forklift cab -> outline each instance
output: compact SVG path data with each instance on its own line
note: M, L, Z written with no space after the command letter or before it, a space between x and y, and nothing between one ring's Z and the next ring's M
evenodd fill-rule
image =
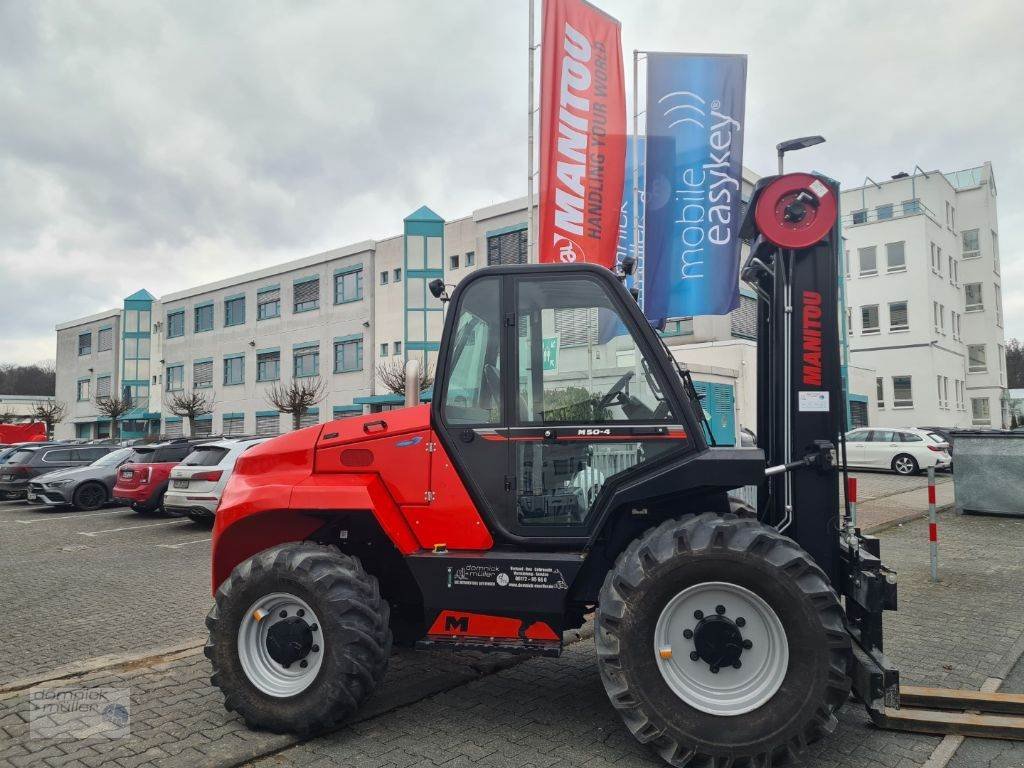
M628 478L662 456L700 450L706 447L680 378L654 332L627 291L608 269L575 265L542 267L501 267L482 270L464 280L453 294L438 364L441 379L435 387L432 418L437 431L477 501L495 528L512 536L586 539L593 530L606 484Z

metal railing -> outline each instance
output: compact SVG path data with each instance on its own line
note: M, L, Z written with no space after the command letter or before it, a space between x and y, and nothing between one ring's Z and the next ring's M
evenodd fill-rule
M896 203L886 203L867 208L856 210L842 216L842 226L854 226L888 220L902 218L913 215L924 214L938 224L938 219L930 209L917 198Z

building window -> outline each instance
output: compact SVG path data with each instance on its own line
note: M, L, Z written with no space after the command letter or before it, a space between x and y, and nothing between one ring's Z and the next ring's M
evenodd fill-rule
M108 375L96 377L96 398L105 398L110 396L111 392L111 377Z
M958 410L964 410L964 382L960 380L955 380L956 406Z
M955 228L955 210L951 204L947 201L945 202L946 220L946 224L949 229L954 230Z
M184 336L185 330L185 324L184 320L185 314L183 310L167 313L167 338L174 338Z
M966 259L975 258L980 256L980 229L972 229L961 231L962 247L962 257Z
M876 377L876 396L877 406L880 410L885 408L884 385L884 379L881 377Z
M402 278L402 268L394 268L392 276L394 284L395 283L401 282Z
M296 378L310 377L319 375L319 345L307 346L298 348L293 351L293 376Z
M905 247L905 241L886 243L887 267L887 272L898 272L906 270Z
M853 225L866 223L867 219L867 212L865 208L861 210L853 211L851 215L852 217L852 223Z
M1005 377L1006 370L1005 365L1005 347L1002 345L997 345L997 354L1000 379L1000 386L1006 386Z
M91 396L91 382L88 378L77 381L76 399L80 402L89 400Z
M163 435L167 438L178 438L183 436L183 425L182 420L178 417L173 417L164 420L164 428Z
M103 328L98 331L97 338L97 348L98 352L108 351L112 349L113 333L112 328Z
M222 432L224 436L236 436L244 434L244 414L224 414L222 421Z
M981 311L984 309L982 287L982 283L968 283L964 285L965 291L965 312Z
M960 340L960 314L951 310L950 314L951 320L951 327L952 335L954 340Z
M877 206L876 211L878 220L885 220L893 218L893 204L884 204Z
M859 274L863 276L873 275L877 274L877 250L875 246L858 248L859 267L860 265Z
M912 380L912 376L892 376L893 388L893 408L908 408L913 407Z
M239 355L224 358L224 364L223 381L224 385L240 385L244 383L244 356Z
M184 389L184 365L175 365L173 366L168 366L166 370L166 387L167 391L180 391Z
M730 313L731 334L735 337L757 340L757 299L752 297L741 294L739 298L739 306Z
M908 305L907 301L901 301L897 302L890 302L888 306L889 310L889 331L903 331L909 329Z
M933 302L934 327L936 332L945 335L945 324L944 326L945 306L937 302Z
M319 423L319 408L311 408L300 414L298 425L300 429L313 426Z
M261 382L276 381L280 379L280 352L276 350L271 351L261 352L257 354L257 374L256 381Z
M334 304L340 304L363 300L363 281L362 265L335 274L334 281Z
M280 287L260 289L257 295L257 320L263 320L280 317Z
M862 334L872 334L879 333L880 329L879 318L879 310L878 305L861 306L861 318Z
M937 395L938 407L941 409L946 407L943 400L943 378L940 374L936 376L937 391Z
M936 274L942 276L942 267L943 263L942 256L942 251L941 247L937 246L935 248L935 259L933 264L933 268Z
M225 300L225 315L224 326L230 326L240 325L245 323L245 296L239 296L230 298Z
M380 357L388 357L389 344L386 342L380 344Z
M319 308L319 277L305 279L293 285L293 313L299 313L315 310Z
M987 371L987 363L986 346L983 344L967 344L968 358L968 373L981 373Z
M474 266L475 260L475 251L470 251L465 254L465 264L466 268Z
M998 274L1000 271L1000 259L998 237L997 233L995 231L991 231L991 235L993 248L993 266L994 272Z
M527 232L525 228L491 236L487 238L487 265L520 264L527 264L528 249Z
M92 336L91 332L83 333L78 335L78 355L81 356L92 354Z
M449 264L450 270L455 270L459 269L460 262L460 258L459 254L450 255Z
M207 388L212 387L213 373L213 360L195 361L193 367L193 388Z
M904 200L902 203L903 215L912 215L920 212L920 201L917 199L911 199L909 200Z
M393 343L394 355L398 356L402 354L402 341L394 341Z
M280 434L280 416L277 412L272 414L257 414L255 421L256 429L257 436L274 436Z
M212 303L195 307L194 312L194 333L211 331L214 326L214 309Z
M995 309L995 316L996 324L999 328L1003 326L1001 295L1001 288L998 284L994 285Z
M380 285L387 285L389 282L389 272L385 270L385 271L380 272Z
M363 338L359 338L336 341L334 345L334 372L339 373L363 370Z
M989 425L991 422L989 398L985 397L971 398L972 425Z

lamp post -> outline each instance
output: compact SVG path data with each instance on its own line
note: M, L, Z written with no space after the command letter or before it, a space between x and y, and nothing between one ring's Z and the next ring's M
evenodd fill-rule
M792 151L803 149L820 144L825 142L825 138L819 135L814 135L787 140L777 144L778 170L779 175L784 174L783 165L783 158L785 153Z

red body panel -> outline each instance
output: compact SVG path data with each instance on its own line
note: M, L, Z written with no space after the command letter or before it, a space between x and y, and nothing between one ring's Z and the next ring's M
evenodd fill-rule
M535 640L560 640L559 635L545 622L533 622L523 631L524 620L518 618L498 616L462 611L444 610L436 617L427 634L434 637L472 637L484 639L498 638L509 639L519 639L523 637Z
M11 444L26 442L42 442L46 440L46 428L44 422L33 422L24 424L0 424L0 443Z
M252 448L240 457L218 507L213 537L213 585L214 591L238 564L259 551L280 543L305 539L325 524L322 516L307 512L364 511L375 516L382 529L402 555L444 544L448 549L485 550L493 546L493 540L449 459L430 428L430 406L423 406L341 420L284 435Z
M137 503L144 503L154 500L167 483L171 469L177 466L178 462L164 462L160 463L131 463L123 465L118 471L113 493L114 498L127 500ZM132 478L124 477L127 471L132 471Z

